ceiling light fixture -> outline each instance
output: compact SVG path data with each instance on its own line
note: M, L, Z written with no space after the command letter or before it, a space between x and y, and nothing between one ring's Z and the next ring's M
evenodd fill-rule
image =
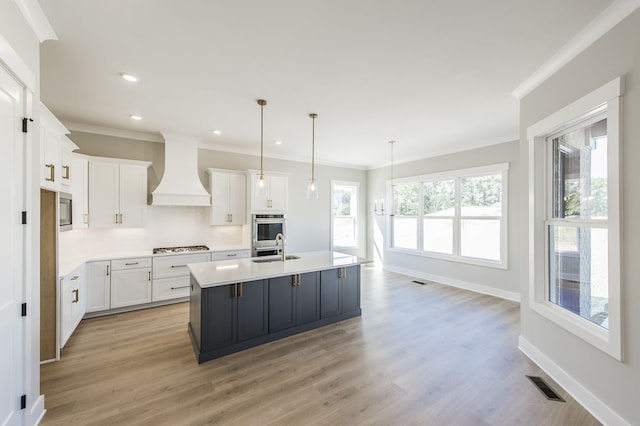
M266 189L265 190L264 173L263 165L264 153L264 141L263 132L264 128L263 123L263 111L264 107L267 103L267 101L262 99L258 99L256 104L260 105L260 173L257 180L257 190L259 195L265 195Z
M138 78L130 74L126 73L121 73L122 78L130 82L137 82L139 81Z
M315 120L318 115L314 113L310 113L309 116L312 120L312 151L311 174L311 178L309 181L307 191L307 198L319 198L318 190L315 179Z
M222 132L219 130L212 130L212 133L216 135L220 135Z
M134 115L130 115L130 118L133 120L138 121L142 120L142 117L140 116Z
M283 143L283 141L279 140L274 141L274 144L277 145L282 145Z

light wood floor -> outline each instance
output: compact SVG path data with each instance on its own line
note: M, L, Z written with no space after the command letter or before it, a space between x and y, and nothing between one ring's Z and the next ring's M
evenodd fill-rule
M420 286L407 277L363 266L362 298L363 316L197 365L187 332L188 304L180 304L83 321L64 349L61 361L41 366L41 381L47 410L42 425L99 424L174 425L228 424L251 425L363 425L595 425L599 423L517 349L519 326L519 304L433 283ZM567 402L548 402L524 375L541 375Z

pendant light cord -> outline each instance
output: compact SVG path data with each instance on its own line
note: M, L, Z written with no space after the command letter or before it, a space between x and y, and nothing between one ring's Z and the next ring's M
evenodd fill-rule
M312 175L311 177L313 182L315 179L315 119L317 116L317 114L310 114L310 115L312 119Z

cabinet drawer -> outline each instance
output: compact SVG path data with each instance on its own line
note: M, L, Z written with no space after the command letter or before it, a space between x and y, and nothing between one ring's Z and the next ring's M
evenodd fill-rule
M177 298L188 297L190 294L190 280L189 276L182 276L178 277L154 279L153 284L152 301L159 301Z
M189 270L186 265L190 263L210 262L210 253L197 253L199 254L178 255L154 257L153 262L153 273L154 279L161 278L181 276L189 277Z
M228 251L212 252L211 255L213 261L224 260L236 259L241 258L250 258L250 249L244 250L232 250Z
M149 257L142 258L133 258L114 260L111 261L111 266L112 270L120 270L140 268L148 268L152 266L152 259Z

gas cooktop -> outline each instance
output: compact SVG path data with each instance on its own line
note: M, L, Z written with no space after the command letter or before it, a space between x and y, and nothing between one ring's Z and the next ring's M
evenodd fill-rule
M204 245L195 245L193 246L181 246L175 247L153 248L153 254L177 253L191 252L202 251L207 251L210 249Z

